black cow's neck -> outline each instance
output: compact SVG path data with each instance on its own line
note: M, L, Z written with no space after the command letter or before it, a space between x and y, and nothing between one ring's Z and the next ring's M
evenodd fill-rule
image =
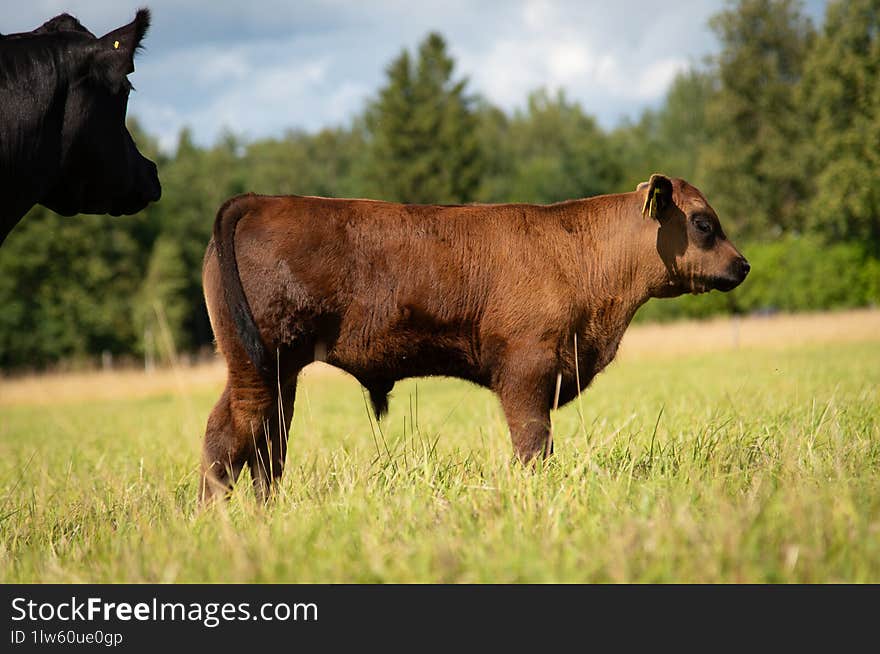
M61 71L62 63L54 58L44 62L22 64L24 72L20 75L9 74L0 76L0 205L0 244L34 204L39 203L56 183L60 173L62 156L62 131L68 88Z

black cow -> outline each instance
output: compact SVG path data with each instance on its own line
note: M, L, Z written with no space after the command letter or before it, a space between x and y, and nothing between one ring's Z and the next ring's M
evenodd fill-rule
M140 153L124 123L131 84L126 76L134 70L133 59L150 24L150 11L141 8L131 23L99 38L82 26L76 18L62 13L31 32L0 36L0 243L36 202L66 216L82 213L122 215L135 213L160 197L161 189L155 164Z

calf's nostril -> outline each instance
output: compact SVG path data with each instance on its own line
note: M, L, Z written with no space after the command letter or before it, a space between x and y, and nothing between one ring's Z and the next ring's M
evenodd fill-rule
M741 263L741 268L743 276L747 275L750 271L750 265L748 261L742 258Z

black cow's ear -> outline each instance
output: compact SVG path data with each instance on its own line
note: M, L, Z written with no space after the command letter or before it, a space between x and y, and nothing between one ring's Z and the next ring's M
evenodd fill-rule
M671 180L666 176L659 174L652 174L648 182L640 184L636 190L641 190L647 186L647 190L643 207L642 212L646 217L657 219L672 205L672 196L673 188Z
M144 8L138 10L134 20L129 24L112 31L97 40L98 60L108 68L107 72L112 76L124 76L134 71L133 59L135 52L141 47L141 43L149 28L151 19L149 9Z

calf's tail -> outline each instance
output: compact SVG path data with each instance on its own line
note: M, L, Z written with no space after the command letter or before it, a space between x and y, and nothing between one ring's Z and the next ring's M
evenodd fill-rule
M251 362L270 389L274 387L276 377L274 359L263 341L257 326L242 284L235 252L235 235L239 221L246 216L253 203L254 196L250 194L234 197L226 201L219 209L215 220L213 234L215 247L226 304L240 340Z

